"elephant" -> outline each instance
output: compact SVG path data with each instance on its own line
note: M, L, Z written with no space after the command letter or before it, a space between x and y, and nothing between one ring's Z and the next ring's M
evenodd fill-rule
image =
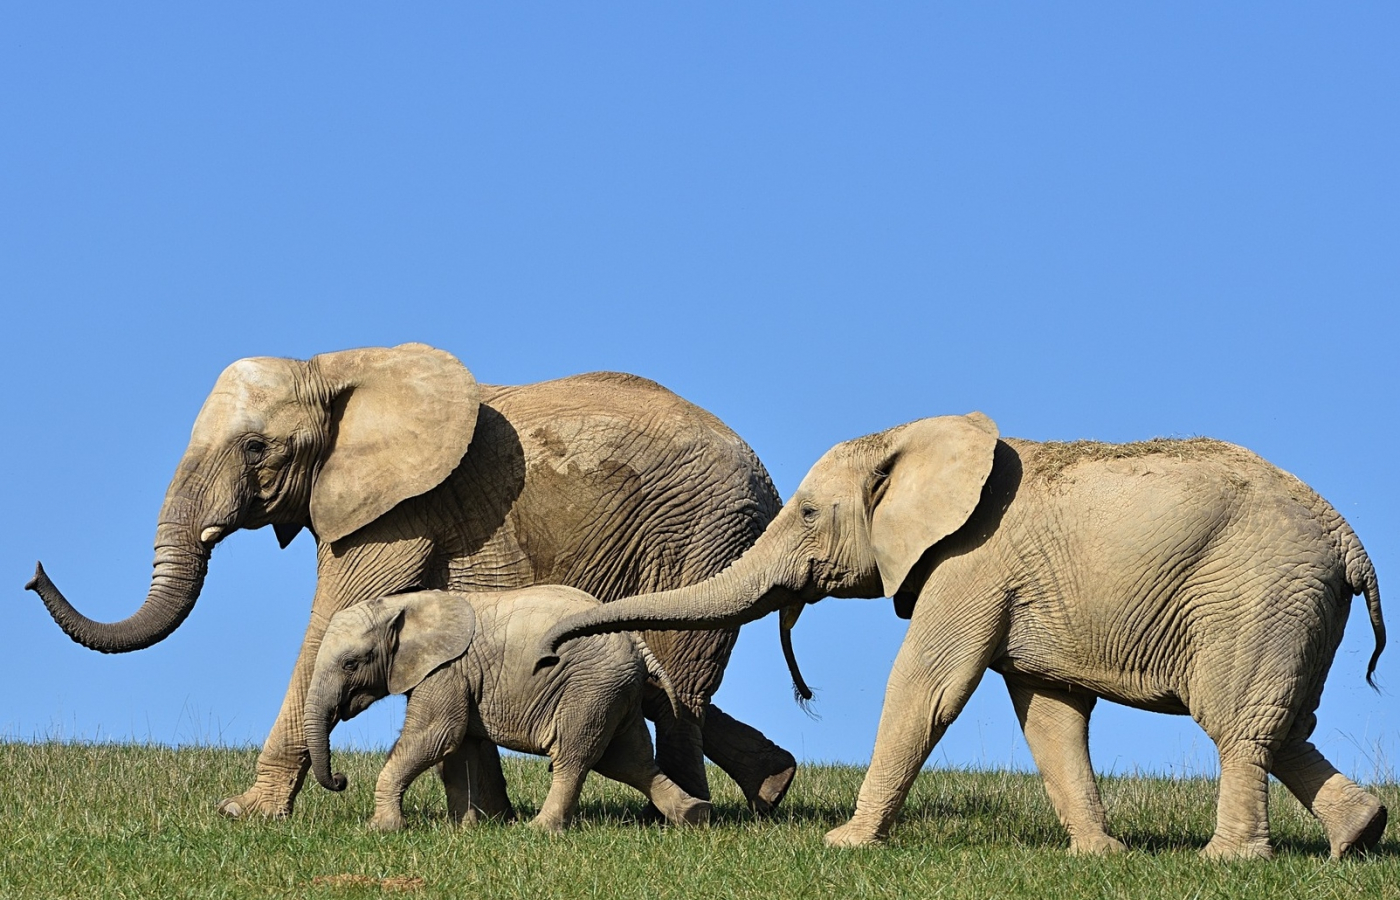
M402 796L415 778L439 761L453 820L477 822L475 753L461 751L484 739L519 752L547 755L551 758L551 788L532 826L551 833L561 833L575 815L583 782L590 769L640 790L673 825L707 824L711 805L686 793L658 769L640 705L649 674L666 687L677 715L685 715L669 679L642 639L629 633L593 636L570 644L558 666L535 674L531 650L547 628L568 614L600 603L574 587L540 585L511 591L417 592L370 600L333 615L318 650L306 703L304 729L313 774L324 788L343 791L347 779L330 769L329 732L337 721L349 719L389 694L408 694L404 728L377 780L372 829L391 832L403 828Z
M258 759L253 786L218 805L225 816L290 816L309 764L300 723L317 647L332 614L365 600L412 589L512 589L542 583L573 585L603 600L698 582L724 568L754 542L781 505L770 478L751 448L714 416L644 377L602 372L519 386L481 385L454 355L422 344L328 352L305 360L263 357L239 360L223 371L200 411L159 513L154 569L147 598L133 614L118 623L97 623L77 612L38 565L31 584L63 631L80 644L109 654L143 649L167 637L189 615L200 593L213 547L233 531L271 526L284 548L305 527L317 541L317 579L308 627L279 713ZM734 629L652 635L649 641L692 716L677 718L659 689L650 689L645 709L657 726L657 757L663 770L694 797L709 799L702 751L738 782L751 808L763 814L780 802L796 771L793 755L711 704L738 633ZM483 799L498 815L512 816L494 747L483 746Z
M803 605L825 597L892 598L897 614L911 620L891 672L871 761L850 820L826 834L830 846L864 845L885 841L916 774L989 667L1001 674L1053 806L1077 854L1123 850L1109 834L1088 753L1087 722L1098 697L1152 711L1191 715L1217 746L1220 762L1217 826L1202 854L1212 858L1270 856L1266 776L1272 772L1325 827L1333 855L1375 847L1386 825L1386 807L1336 770L1308 740L1328 669L1341 639L1352 596L1364 592L1376 643L1366 675L1369 682L1386 639L1375 570L1356 535L1335 509L1300 481L1239 446L1204 438L1113 444L1002 439L991 418L976 413L923 419L837 445L819 459L755 545L728 569L701 584L621 600L562 620L544 639L537 664L546 666L563 641L607 630L734 627L780 609L787 629Z

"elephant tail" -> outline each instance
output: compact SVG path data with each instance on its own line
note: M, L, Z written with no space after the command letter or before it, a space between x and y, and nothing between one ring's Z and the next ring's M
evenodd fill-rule
M685 710L685 706L680 700L678 694L668 674L643 638L635 632L627 632L643 659L649 677L655 679L665 692L670 702L674 713L678 719L690 719L690 714Z
M1376 687L1373 676L1379 658L1386 644L1386 632L1382 612L1378 583L1374 567L1359 539L1349 525L1343 525L1343 536L1345 550L1346 578L1353 594L1364 594L1375 640L1375 647L1367 668L1366 680L1372 687Z

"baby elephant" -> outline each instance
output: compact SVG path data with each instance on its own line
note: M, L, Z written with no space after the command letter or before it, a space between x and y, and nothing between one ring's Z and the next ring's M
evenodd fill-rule
M315 777L326 789L344 790L345 776L330 771L329 731L337 721L350 719L387 694L409 694L403 730L377 780L372 828L389 832L403 827L402 796L415 777L439 761L450 813L455 820L477 821L476 742L487 740L516 751L548 755L552 761L552 785L533 826L552 832L562 831L574 814L588 769L637 788L674 824L708 823L710 804L687 794L658 769L640 707L648 675L660 681L680 714L670 682L640 638L627 633L602 635L571 643L556 666L533 673L534 651L541 636L560 619L600 603L585 592L562 586L540 586L503 592L428 591L390 596L349 607L332 617L317 655L305 712L305 735Z

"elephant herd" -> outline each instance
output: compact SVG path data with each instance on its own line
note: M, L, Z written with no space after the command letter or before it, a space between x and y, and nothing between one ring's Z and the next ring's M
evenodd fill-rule
M317 580L306 637L250 787L218 805L227 817L289 816L308 769L328 788L345 786L329 766L329 729L389 693L409 694L405 724L376 785L374 828L400 828L402 792L417 775L437 764L454 819L513 818L497 747L550 755L553 784L534 824L553 832L568 822L589 769L639 788L663 817L682 825L709 820L705 756L735 781L755 814L774 811L797 773L794 756L712 703L740 625L779 610L784 640L804 605L828 597L889 598L910 627L893 665L871 761L850 820L827 834L830 846L883 842L921 766L989 668L1002 675L1048 794L1077 854L1122 850L1108 831L1088 752L1088 721L1097 699L1195 718L1220 752L1217 829L1202 853L1211 858L1269 857L1268 778L1271 773L1323 824L1334 856L1374 848L1386 827L1386 807L1335 769L1309 741L1319 700L1354 595L1364 595L1376 641L1368 681L1386 640L1374 567L1342 515L1303 483L1240 447L1204 438L1116 444L1012 440L982 413L922 419L843 443L824 453L784 505L754 452L718 419L645 378L602 372L522 386L481 385L452 354L420 344L325 353L307 360L253 357L228 366L203 405L160 511L148 598L124 621L99 624L76 611L39 566L30 584L64 632L84 646L110 654L145 648L173 633L197 602L213 547L234 530L272 525L283 547L305 527L317 540Z

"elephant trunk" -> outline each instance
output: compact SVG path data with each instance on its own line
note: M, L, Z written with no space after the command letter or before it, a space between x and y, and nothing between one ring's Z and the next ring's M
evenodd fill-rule
M35 575L25 587L38 593L54 620L70 638L88 648L106 653L125 653L146 648L162 640L174 631L190 613L199 595L206 574L210 548L196 540L184 526L164 522L158 527L153 575L147 597L139 609L125 620L109 623L97 622L81 614L71 605L48 577L41 564L37 564Z
M587 611L569 616L552 627L542 640L540 665L553 664L559 646L575 637L610 632L645 630L704 630L734 628L759 618L773 611L802 601L782 575L782 551L772 536L771 527L756 544L731 566L708 580L690 586L612 601Z
M110 624L93 620L76 611L39 566L26 588L38 593L53 618L68 636L85 647L105 653L121 653L144 649L166 638L186 619L200 595L213 545L234 527L238 506L231 491L212 489L207 472L208 453L188 449L167 492L158 521L155 540L154 568L146 600L130 617ZM210 505L212 498L227 497L227 502Z
M329 735L337 720L337 706L338 692L325 684L323 680L317 679L312 685L306 701L304 720L304 737L308 750L312 772L318 783L327 789L336 792L343 791L348 783L343 773L331 773Z
M814 693L805 681L798 665L792 645L791 634L803 608L802 604L783 607L779 620L781 648L793 683L794 694L799 704L810 713L807 704L814 699Z

